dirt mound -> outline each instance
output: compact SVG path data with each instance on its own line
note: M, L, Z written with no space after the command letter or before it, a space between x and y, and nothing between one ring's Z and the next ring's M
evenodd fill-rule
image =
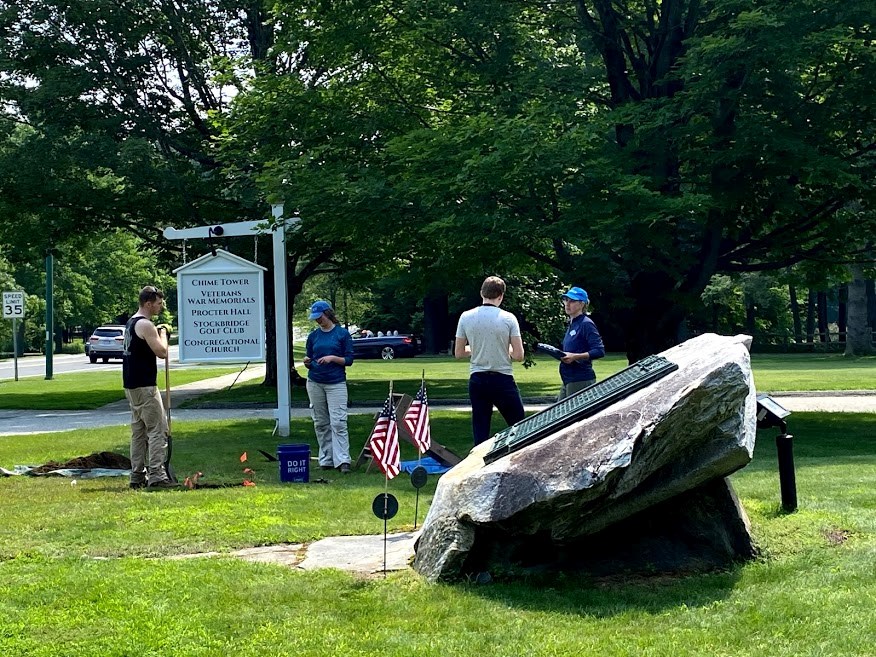
M76 457L64 463L59 463L51 461L33 469L31 473L38 474L43 474L52 471L62 469L90 469L95 468L118 469L122 469L126 470L131 468L131 462L129 458L121 454L110 452L96 452L86 456Z

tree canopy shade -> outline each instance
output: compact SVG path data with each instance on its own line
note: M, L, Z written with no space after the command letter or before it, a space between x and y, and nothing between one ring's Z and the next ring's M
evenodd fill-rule
M169 2L78 0L73 2L9 0L0 10L0 98L3 104L3 131L9 135L0 164L4 215L20 224L38 225L41 229L3 236L40 252L71 234L120 227L154 241L160 228L172 221L188 225L226 219L250 209L240 198L224 194L225 184L211 150L212 133L207 120L210 111L220 111L228 99L229 86L216 79L218 68L247 31L223 3L193 3L185 8Z
M860 260L876 227L874 172L876 168L873 30L876 6L839 0L579 0L561 3L544 0L294 0L206 0L189 4L175 0L7 0L0 10L0 97L5 105L0 133L0 212L25 224L39 249L75 230L115 226L154 236L156 227L266 217L265 195L272 195L303 216L290 248L291 292L315 271L343 268L371 277L402 271L425 298L440 299L490 272L528 281L534 292L559 280L586 286L599 309L602 332L624 337L631 360L674 344L714 274L785 268L799 261L832 262Z
M569 279L586 284L619 321L632 360L677 342L682 324L714 273L750 271L784 267L804 259L854 259L863 245L859 238L873 232L874 137L872 6L839 2L667 2L577 2L577 13L565 13L561 5L526 2L482 3L419 3L435 12L417 27L441 25L445 34L426 33L422 42L441 44L440 65L420 75L446 80L452 70L465 83L433 103L447 110L434 115L430 124L389 141L388 176L403 194L449 224L463 241L478 244L488 235L493 252L512 252L549 265ZM861 200L862 208L851 227L840 211L851 200ZM488 21L491 29L476 33Z
M164 256L166 271L179 263L179 256L167 253L183 245L162 240L159 233L166 225L183 226L267 219L269 206L254 184L254 171L232 178L217 149L221 135L212 118L225 112L230 98L245 89L248 78L272 66L264 61L273 33L265 27L266 13L261 2L210 0L189 3L172 0L11 0L0 4L0 172L0 242L14 245L20 256L38 262L49 248L76 248L85 235L100 236L117 227L137 234ZM128 255L124 249L113 254L121 262ZM116 312L110 298L102 311Z

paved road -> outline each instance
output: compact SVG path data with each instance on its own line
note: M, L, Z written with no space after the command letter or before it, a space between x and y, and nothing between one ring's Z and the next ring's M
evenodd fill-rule
M85 354L60 354L53 356L52 362L53 376L58 374L80 372L107 371L121 371L121 360L113 360L105 364L101 362L91 364ZM46 360L44 355L33 355L24 357L18 359L18 367L19 379L30 377L44 377L46 369ZM14 359L0 360L0 380L14 379ZM183 367L193 367L189 364L183 365L178 362L178 346L170 346L170 361L171 369L177 369ZM163 361L159 361L159 368L163 369L164 365ZM211 364L206 366L216 366Z
M67 355L53 355L53 375L64 373L87 371L120 370L122 361L112 361L106 364L99 362L91 366L85 354ZM46 370L46 360L43 355L18 358L18 368L19 378L38 377L44 377ZM14 359L0 361L0 379L14 379Z
M772 398L789 411L796 412L849 412L876 413L876 390L871 391L788 392L772 393Z
M46 410L42 411L26 410L0 410L0 436L63 431L77 429L130 424L130 412L127 400L122 399L97 409L76 411L66 410ZM215 390L226 388L235 381L239 383L253 378L264 377L265 364L258 364L240 372L236 372L204 381L198 381L173 388L171 399L173 406ZM172 411L172 420L234 419L247 418L274 418L273 409L232 409L219 411L206 409L174 409ZM295 409L305 415L307 409Z

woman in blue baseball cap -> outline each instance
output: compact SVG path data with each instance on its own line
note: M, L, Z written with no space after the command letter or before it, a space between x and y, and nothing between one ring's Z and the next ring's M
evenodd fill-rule
M562 349L565 354L560 360L559 371L562 381L562 387L557 400L563 399L593 384L597 379L591 362L604 356L605 352L603 342L597 327L587 313L589 305L589 298L586 291L579 287L571 287L562 297L565 313L571 318L563 340Z
M348 392L346 382L346 368L353 364L353 350L352 337L348 331L340 326L329 303L319 299L311 305L309 319L316 321L317 327L308 336L306 343L306 355L302 362L309 371L306 387L311 406L315 432L319 447L318 459L321 468L327 470L336 468L345 475L350 469L349 441L347 423Z

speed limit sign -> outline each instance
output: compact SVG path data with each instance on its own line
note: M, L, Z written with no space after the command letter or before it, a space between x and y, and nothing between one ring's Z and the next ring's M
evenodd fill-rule
M24 292L18 291L3 292L2 306L3 318L9 319L24 318Z

